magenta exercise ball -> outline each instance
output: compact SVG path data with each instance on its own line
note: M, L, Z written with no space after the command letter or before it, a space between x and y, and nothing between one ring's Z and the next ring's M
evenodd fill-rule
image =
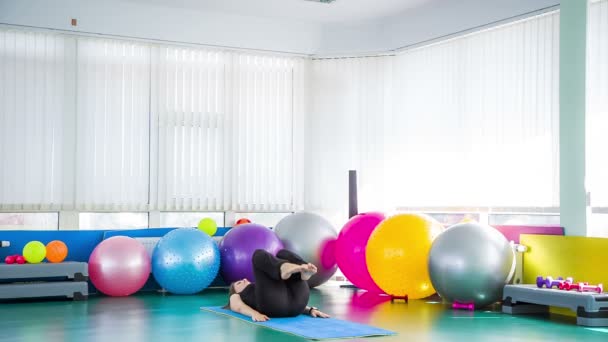
M365 250L370 236L374 230L385 218L384 214L377 212L370 212L356 215L349 220L344 226L340 232L336 244L336 260L339 268L347 279L359 288L375 293L384 293L373 280L367 268Z
M111 296L127 296L136 292L141 289L146 282L150 274L151 266L150 256L143 245L135 239L124 236L116 236L102 241L93 251L89 259L88 268L90 279L95 287L104 294Z

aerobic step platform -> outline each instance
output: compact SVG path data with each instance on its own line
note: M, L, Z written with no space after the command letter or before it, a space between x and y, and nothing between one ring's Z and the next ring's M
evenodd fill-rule
M42 278L57 278L57 280L62 280L85 281L88 279L88 264L85 262L63 262L59 263L17 264L0 264L0 282L6 282L15 280L20 281L24 279L28 279L45 280Z
M574 290L568 291L556 289L539 288L534 284L527 284L525 285L505 285L503 293L503 304L502 309L503 313L512 314L525 314L544 313L548 312L550 306L568 308L577 313L577 325L596 327L603 326L608 326L608 293L580 292Z
M0 300L11 300L37 298L54 298L59 297L77 300L85 300L88 296L88 284L85 282L42 282L16 283L4 284L0 285Z
M0 300L10 300L36 298L62 297L77 300L82 300L88 298L88 264L85 262L65 262L61 263L17 264L0 264Z

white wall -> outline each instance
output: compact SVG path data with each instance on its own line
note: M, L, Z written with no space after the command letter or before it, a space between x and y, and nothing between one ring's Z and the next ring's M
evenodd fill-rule
M321 38L318 47L315 52L315 55L323 56L334 55L364 54L378 52L384 52L391 49L386 44L385 38L383 38L382 26L376 21L349 24L329 23L323 25Z
M224 13L195 11L177 8L167 8L152 5L96 0L0 0L0 23L85 32L202 44L308 54L312 53L318 46L321 28L318 24L243 16ZM71 18L78 18L78 26L73 28L70 24Z
M320 55L337 55L351 53L364 54L368 52L388 51L430 40L488 24L552 6L559 5L560 0L436 0L420 7L414 8L391 17L371 22L348 26L333 24L324 25L320 45L316 53Z

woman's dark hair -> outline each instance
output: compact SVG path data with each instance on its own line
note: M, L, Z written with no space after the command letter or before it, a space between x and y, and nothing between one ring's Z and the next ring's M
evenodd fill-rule
M232 295L237 293L234 286L235 284L235 282L234 282L230 284L228 294L228 303L222 308L225 309L230 309L230 298Z

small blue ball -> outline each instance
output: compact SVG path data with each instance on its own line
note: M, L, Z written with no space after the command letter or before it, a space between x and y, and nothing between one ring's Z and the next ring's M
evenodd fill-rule
M210 236L197 229L191 228L180 228L167 233L158 243L152 254L152 273L160 286L169 292L176 294L193 294L201 291L211 284L218 274L220 263L220 255L219 248Z

